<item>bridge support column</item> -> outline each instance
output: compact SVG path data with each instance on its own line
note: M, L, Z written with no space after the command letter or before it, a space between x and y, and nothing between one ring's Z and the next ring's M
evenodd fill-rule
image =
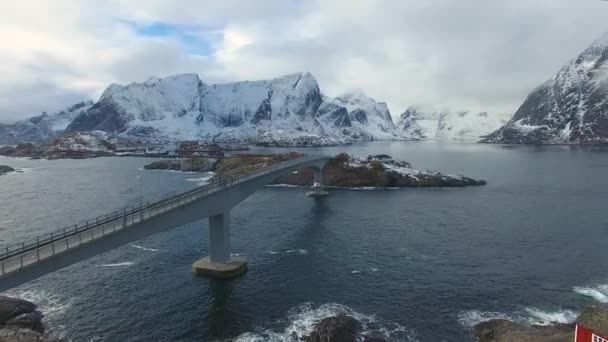
M322 169L318 168L314 168L313 182L318 182L322 187L323 183L323 174Z
M230 212L227 211L221 214L209 217L209 245L210 255L199 260L193 264L193 272L198 275L207 276L215 278L230 278L238 276L245 272L247 268L247 261L245 257L232 257L230 251Z

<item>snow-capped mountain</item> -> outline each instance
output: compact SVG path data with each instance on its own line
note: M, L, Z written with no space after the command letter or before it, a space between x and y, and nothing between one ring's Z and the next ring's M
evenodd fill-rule
M106 89L97 103L87 111L78 116L68 127L68 131L83 131L100 130L121 135L160 139L213 139L217 141L261 141L272 144L274 135L280 144L289 144L290 140L297 142L303 139L307 141L319 140L323 144L342 143L354 140L381 140L402 138L392 120L386 104L377 102L359 91L345 94L333 99L323 96L316 80L310 73L298 73L269 80L240 82L210 85L205 83L195 74L178 75L160 79L152 78L143 83L134 83L124 86L113 84Z
M477 141L489 134L506 122L506 118L500 115L485 112L475 113L468 111L456 111L429 109L423 109L419 107L410 107L400 115L397 125L404 135L412 139L444 140L455 141Z
M499 143L528 144L553 144L557 143L576 144L589 144L608 143L608 33L596 41L575 59L566 65L551 79L540 86L531 93L509 122L489 136L482 142Z
M93 105L93 101L84 101L70 106L63 110L49 114L45 112L22 121L18 121L12 124L0 124L0 141L3 142L43 141L54 137L63 132L74 118L86 111Z

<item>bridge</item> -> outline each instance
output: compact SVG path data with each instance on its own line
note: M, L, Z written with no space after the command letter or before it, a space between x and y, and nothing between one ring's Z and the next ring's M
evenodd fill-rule
M195 274L224 278L237 276L246 271L248 261L243 257L232 257L230 245L230 210L256 191L282 176L299 169L309 167L313 169L315 179L322 181L322 170L329 157L325 156L303 156L299 158L275 164L229 178L219 178L203 186L151 203L140 204L121 210L25 241L17 245L0 249L0 292L12 288L78 262L154 234L206 218L209 220L209 255L195 262L192 269Z

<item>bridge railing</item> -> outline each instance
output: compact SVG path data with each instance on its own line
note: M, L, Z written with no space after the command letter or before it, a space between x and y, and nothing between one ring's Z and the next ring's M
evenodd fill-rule
M227 177L215 179L211 182L199 187L171 196L162 199L152 203L148 202L141 202L136 205L128 207L88 220L27 240L21 243L0 249L1 275L9 272L5 268L5 260L20 258L18 262L19 268L26 266L23 259L23 255L29 252L36 254L31 256L35 262L41 259L39 249L46 246L51 246L50 256L106 235L115 231L129 226L129 221L132 225L166 211L191 202L201 197L248 180L283 169L289 168L304 163L315 160L319 157L302 157L288 161L272 164L265 167L256 169L251 172L237 173ZM91 231L111 224L112 228L108 233L102 228L100 235L90 234L89 238L82 239L82 233ZM55 243L66 240L65 248L61 246L60 250L56 250ZM77 237L70 246L69 239L73 237ZM117 221L122 221L122 225L116 225Z

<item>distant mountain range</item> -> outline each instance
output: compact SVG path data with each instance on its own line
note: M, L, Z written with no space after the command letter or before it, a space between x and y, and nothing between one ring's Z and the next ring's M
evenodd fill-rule
M555 76L534 90L528 97L508 123L488 136L483 142L496 143L527 144L604 144L608 143L608 33L596 41L576 58L561 68Z
M410 107L400 115L397 125L404 135L412 138L424 140L463 141L470 141L477 142L489 134L502 125L507 122L508 118L503 115L491 114L484 112L477 113L466 111L457 111L430 109L426 109L419 107Z
M151 78L145 82L126 85L111 84L103 93L97 102L83 102L51 115L43 114L10 125L0 125L0 141L37 141L46 140L64 131L103 131L110 135L151 141L206 140L221 142L259 143L267 145L323 145L342 144L355 141L429 139L458 140L477 140L501 125L483 113L475 114L464 112L423 112L412 107L402 114L396 126L386 104L372 99L359 90L349 92L333 98L323 95L315 78L309 73L297 73L270 80L250 81L211 85L204 82L195 74L176 75L163 78Z
M45 112L27 119L10 124L0 124L0 142L30 142L47 140L65 131L68 125L80 114L85 112L93 106L93 101L84 101L68 107L63 110L49 114Z

